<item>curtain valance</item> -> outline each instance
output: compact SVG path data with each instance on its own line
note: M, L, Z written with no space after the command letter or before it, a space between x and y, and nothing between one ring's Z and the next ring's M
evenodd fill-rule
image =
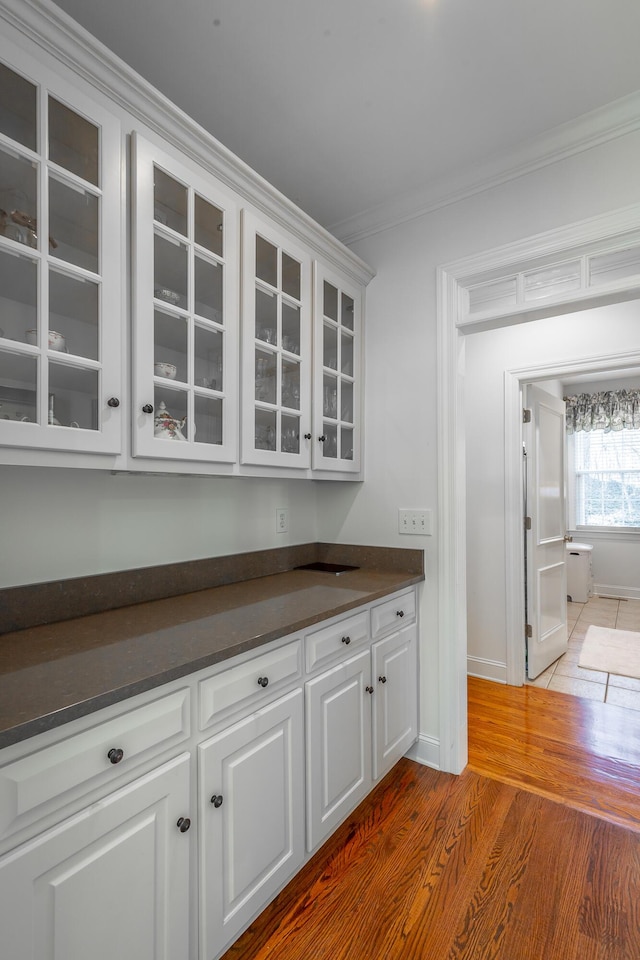
M605 432L627 429L640 429L640 390L619 390L565 397L566 407L566 425L567 433L571 434L582 430L586 431L601 430Z

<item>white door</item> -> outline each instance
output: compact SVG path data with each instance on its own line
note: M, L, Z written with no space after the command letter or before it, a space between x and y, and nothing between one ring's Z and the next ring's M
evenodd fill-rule
M0 929L2 933L1 956L7 960L171 960L189 956L189 852L190 848L189 819L189 755L183 754L26 843L0 859Z
M415 623L374 644L372 648L372 683L374 691L373 754L373 776L376 780L388 772L398 759L404 755L417 738L418 726L417 691L417 657L416 646L417 629Z
M370 653L368 649L306 683L306 701L308 850L312 850L320 844L367 794L371 784L371 698L373 694Z
M199 747L201 839L201 956L206 959L218 955L266 905L301 865L304 857L303 691L298 689L224 730Z
M526 536L527 654L527 674L530 680L536 677L567 650L565 532L566 528L565 505L565 406L562 400L545 392L535 385L527 385L527 407L531 412L531 420L524 430L526 457L527 496L527 515L530 521Z

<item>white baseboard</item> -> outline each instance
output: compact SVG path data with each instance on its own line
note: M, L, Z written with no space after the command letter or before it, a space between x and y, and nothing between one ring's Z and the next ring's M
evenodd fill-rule
M640 599L640 588L607 584L594 583L594 595L607 598L626 599Z
M507 683L507 668L506 664L500 662L478 657L467 656L467 675L505 684Z
M418 739L409 750L406 755L408 758L437 770L441 769L440 764L440 748L439 739L424 735L420 735Z

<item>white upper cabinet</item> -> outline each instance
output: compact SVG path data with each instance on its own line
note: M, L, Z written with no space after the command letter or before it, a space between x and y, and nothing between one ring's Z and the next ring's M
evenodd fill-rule
M310 466L311 417L311 255L291 237L247 210L242 210L242 463L306 468Z
M315 470L328 470L349 473L358 473L361 465L361 360L362 290L360 286L316 261L314 265L314 375L313 398L313 452L312 465Z
M238 213L234 195L204 171L180 162L139 136L133 136L134 201L133 430L133 455L174 460L232 462L237 459L238 357Z
M122 448L122 326L121 277L123 273L121 233L122 205L120 122L112 115L84 97L76 86L45 72L39 63L21 52L16 65L10 61L18 52L5 42L0 43L0 444L6 447L29 447L43 450L119 454Z

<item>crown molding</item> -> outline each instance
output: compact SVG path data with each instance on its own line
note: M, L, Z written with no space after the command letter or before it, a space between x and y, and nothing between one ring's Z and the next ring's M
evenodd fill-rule
M21 34L129 114L213 175L304 243L308 244L333 265L361 283L368 283L376 273L332 234L316 222L209 133L64 12L49 0L0 0L0 16Z
M435 180L419 190L408 192L385 204L381 204L362 213L330 225L328 229L346 245L419 218L437 210L530 174L551 165L637 131L640 127L640 90L557 127L511 151L476 165L473 170Z

